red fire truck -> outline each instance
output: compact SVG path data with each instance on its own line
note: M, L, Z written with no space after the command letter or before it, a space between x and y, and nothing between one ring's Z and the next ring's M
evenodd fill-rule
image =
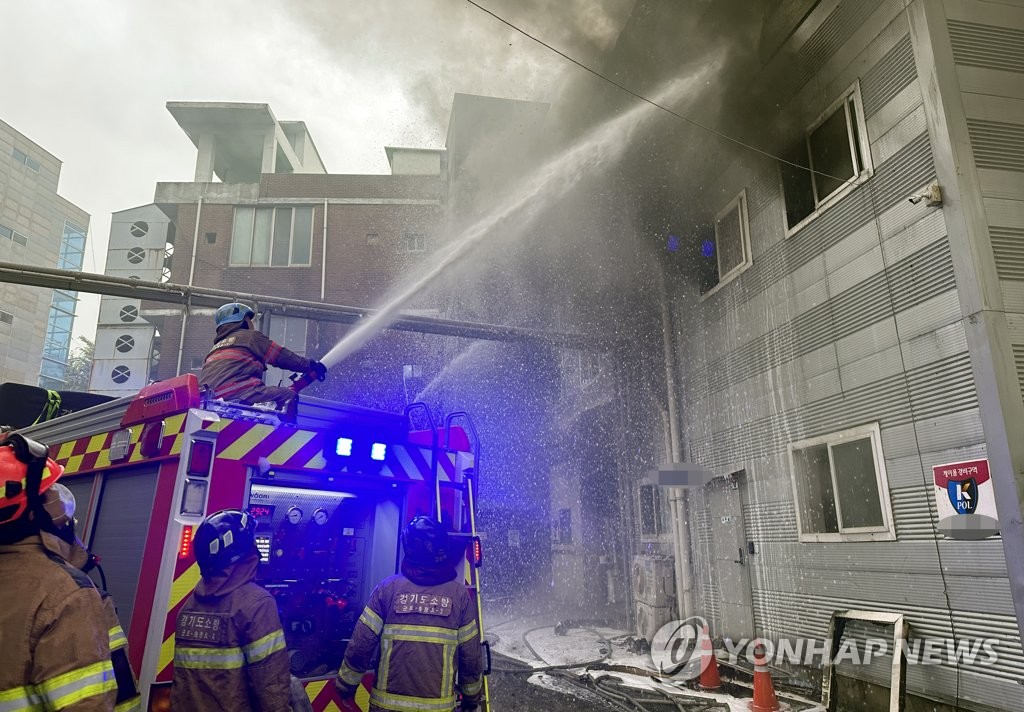
M149 385L135 397L116 400L31 427L22 432L50 445L52 456L66 468L62 481L77 495L79 535L101 559L105 584L114 599L129 640L130 658L149 710L169 709L176 614L201 576L190 546L193 532L207 514L225 508L244 508L258 518L257 542L262 554L258 579L278 600L293 674L302 679L315 711L339 710L333 680L358 617L375 584L397 571L400 557L399 531L416 514L430 514L449 524L454 535L466 538L465 583L474 593L479 590L480 541L476 531L475 503L478 444L470 417L456 412L436 424L424 404L411 405L400 415L303 397L295 424L283 422L274 411L205 399L193 374ZM369 675L355 698L361 709L368 709ZM411 431L411 421L426 427Z

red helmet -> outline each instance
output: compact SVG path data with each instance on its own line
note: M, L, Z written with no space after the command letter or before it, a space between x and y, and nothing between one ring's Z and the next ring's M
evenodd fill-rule
M29 497L30 489L35 489L35 494L41 494L49 489L60 478L64 468L46 456L48 451L46 446L16 433L0 436L0 526L15 521L24 515L29 505ZM40 463L39 482L29 483L30 467L35 463Z

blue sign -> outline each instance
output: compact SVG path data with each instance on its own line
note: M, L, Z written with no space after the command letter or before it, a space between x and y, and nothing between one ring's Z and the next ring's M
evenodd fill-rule
M957 514L973 514L977 508L978 504L978 488L977 484L973 478L962 480L949 480L947 483L947 492L950 502Z

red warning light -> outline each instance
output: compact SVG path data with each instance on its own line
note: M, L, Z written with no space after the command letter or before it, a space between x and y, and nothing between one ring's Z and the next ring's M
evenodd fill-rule
M478 568L482 565L482 543L480 537L478 536L473 537L473 565Z
M182 529L179 548L178 552L179 558L186 558L192 554L193 525L184 525Z

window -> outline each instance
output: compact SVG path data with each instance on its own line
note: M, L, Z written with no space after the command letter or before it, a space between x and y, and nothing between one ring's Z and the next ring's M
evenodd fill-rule
M0 225L0 236L10 239L19 245L26 246L28 241L26 236L4 225Z
M668 515L668 508L665 504L663 492L660 488L652 485L643 485L638 488L639 502L638 508L640 533L642 539L656 538L669 533L671 526Z
M781 179L785 200L788 230L792 233L873 173L860 93L859 84L854 84L809 127L799 146L783 157L797 166L808 166L811 170L784 163L780 165Z
M554 540L557 545L571 545L573 542L572 517L572 510L567 508L563 508L558 510L558 518L555 524Z
M66 219L64 226L61 246L57 266L62 269L81 271L84 260L84 251L86 240L86 230Z
M426 249L426 239L424 234L420 233L406 233L404 237L404 247L405 251L411 253L424 252Z
M5 311L0 310L0 323L9 324L13 324L13 320L14 318L12 314Z
M379 233L374 232L370 232L366 234L366 245L375 245L379 244Z
M309 266L311 262L313 207L255 207L235 207L229 262L230 266Z
M16 161L24 165L35 172L39 172L41 167L38 161L37 161L15 147L12 151L12 155Z
M789 449L792 483L795 497L800 541L854 541L895 539L890 500L878 426L874 424L791 444Z
M731 280L752 264L747 207L746 191L742 190L715 218L713 237L709 232L703 240L700 248L703 265L700 274L702 295L708 295L721 285Z

